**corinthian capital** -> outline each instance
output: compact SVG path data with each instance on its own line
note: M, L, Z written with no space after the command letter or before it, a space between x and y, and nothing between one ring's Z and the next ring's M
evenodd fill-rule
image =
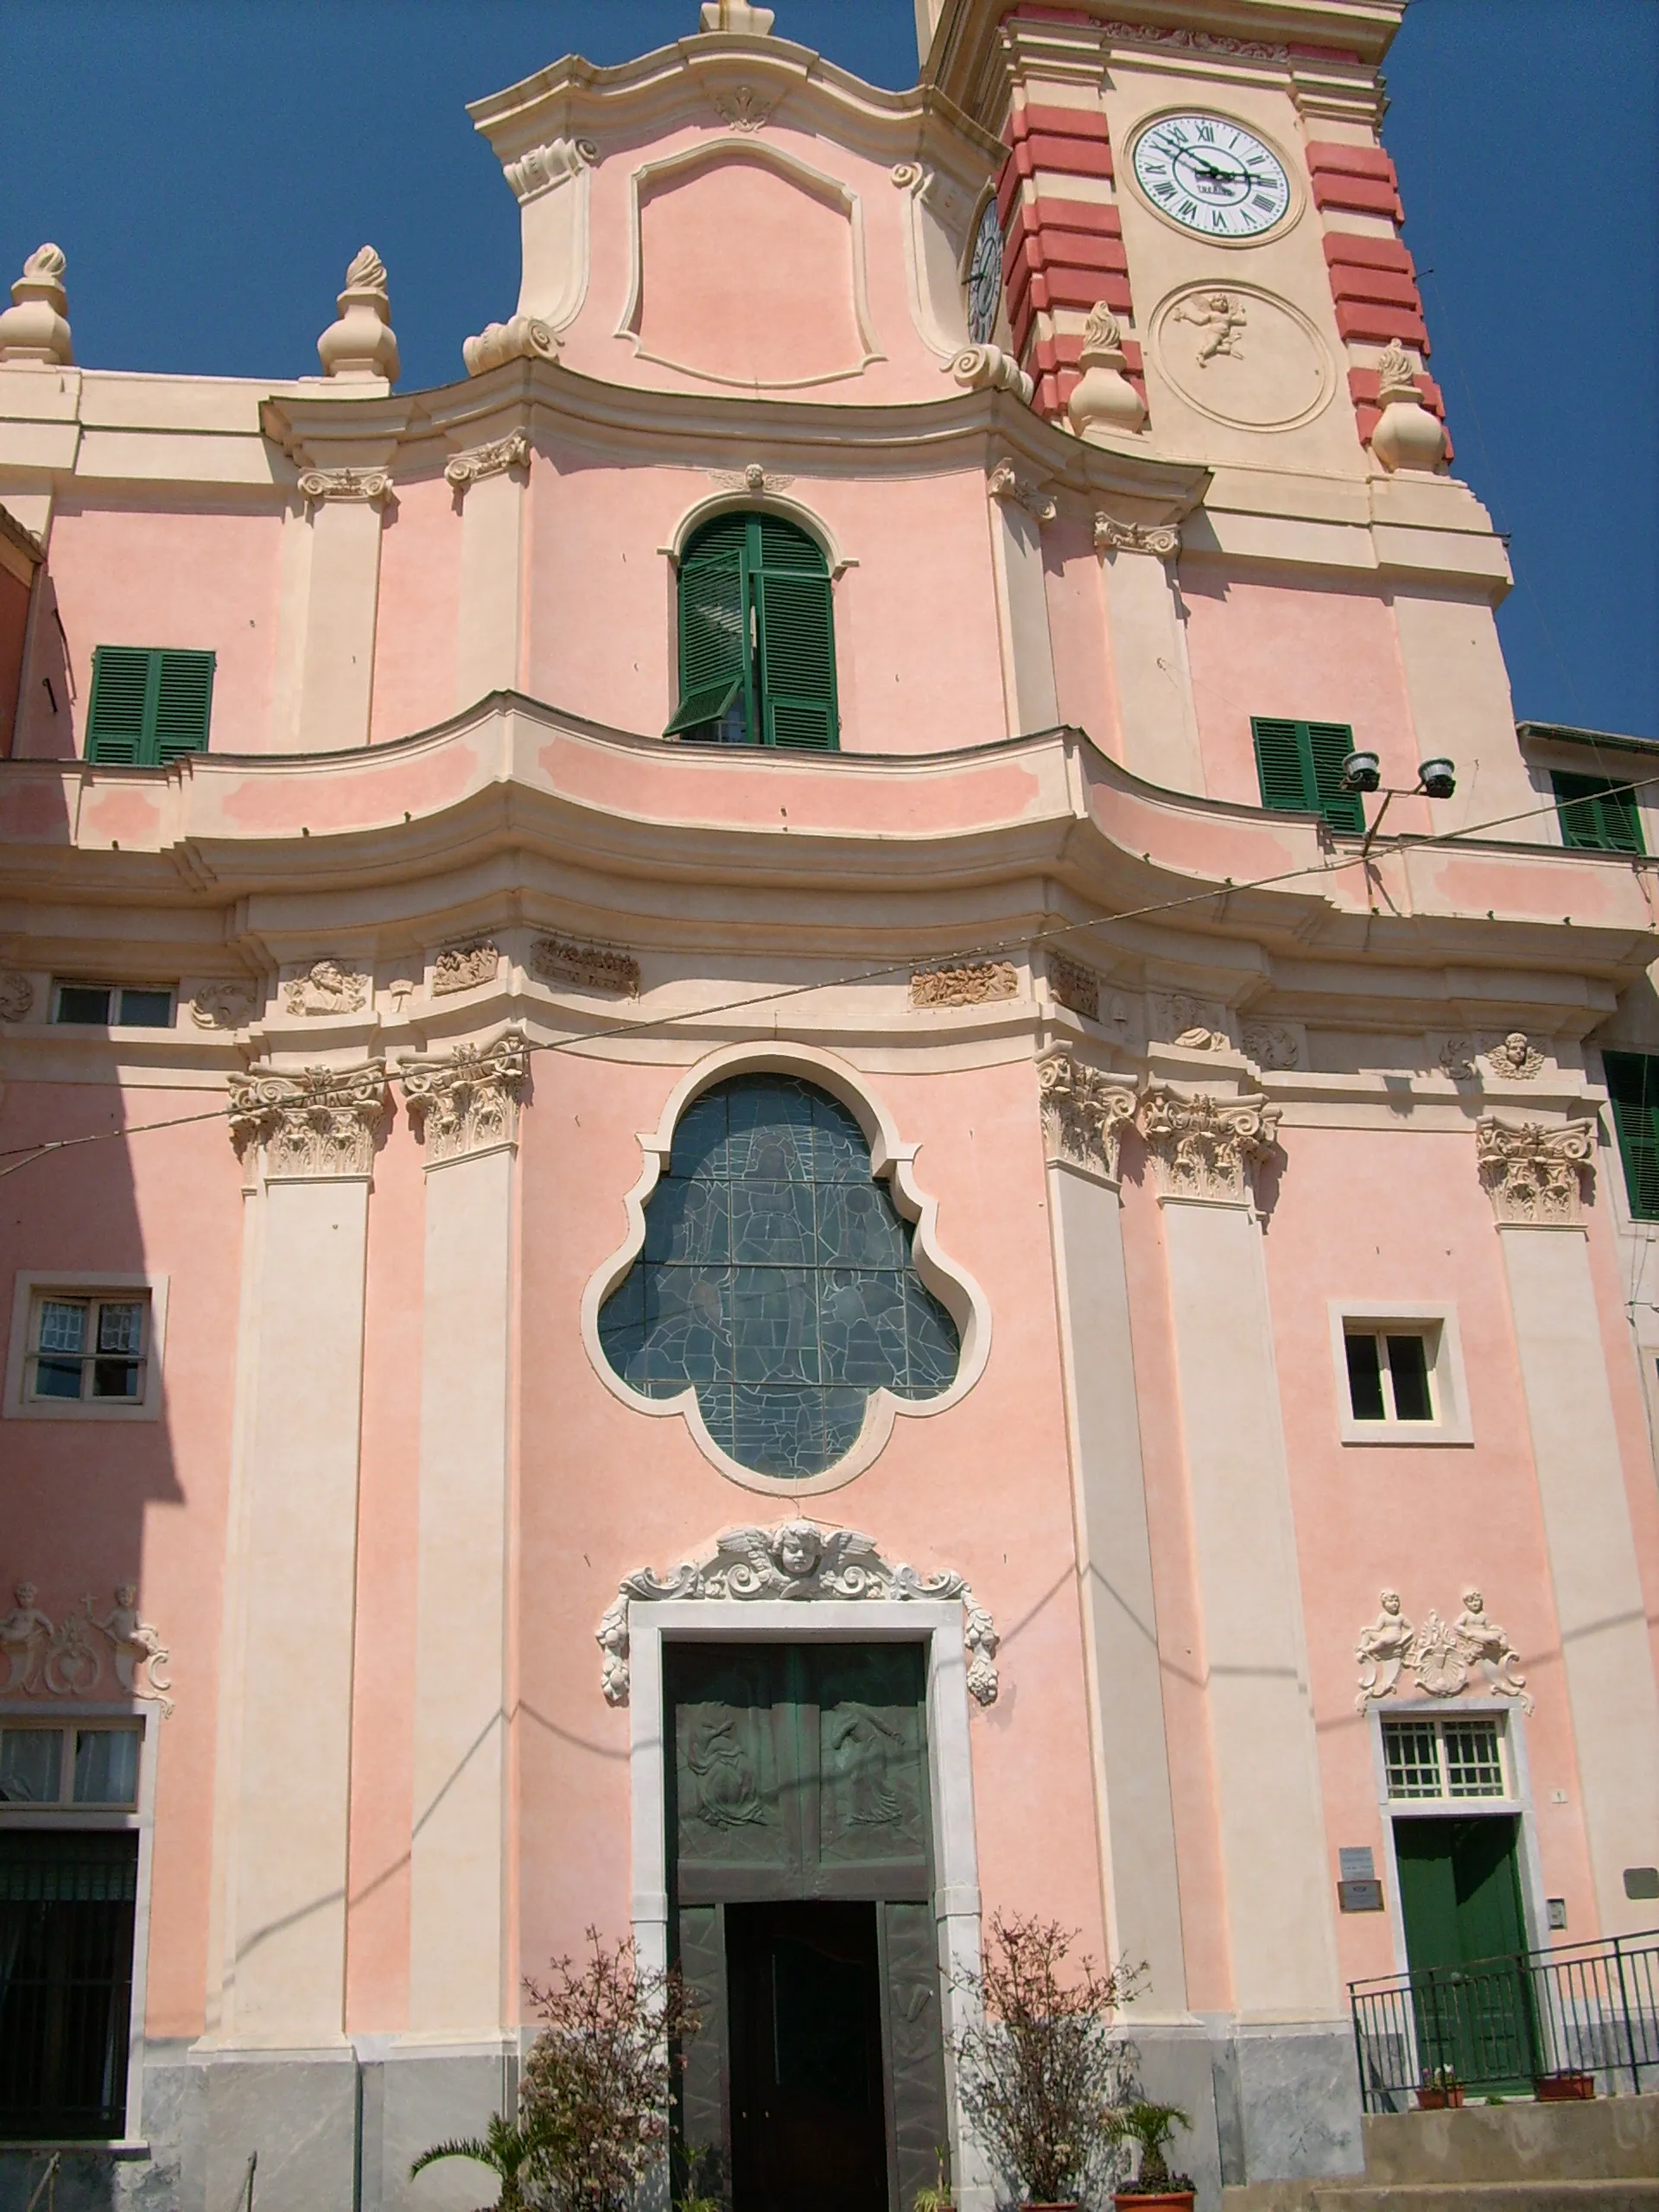
M1064 1162L1109 1179L1116 1177L1121 1135L1135 1114L1135 1096L1130 1084L1091 1068L1063 1052L1054 1052L1038 1062L1046 1154L1050 1162Z
M529 1070L529 1050L523 1033L510 1030L487 1046L461 1046L448 1054L405 1061L397 1069L405 1100L426 1147L429 1165L516 1142L519 1109Z
M1247 1205L1251 1198L1250 1170L1273 1152L1281 1112L1256 1099L1222 1100L1208 1095L1184 1096L1161 1087L1148 1090L1141 1102L1137 1122L1154 1163L1160 1195Z
M374 1140L386 1108L385 1062L378 1059L353 1069L312 1067L290 1076L258 1065L232 1087L230 1130L239 1152L251 1144L262 1148L267 1181L366 1175L371 1169Z
M1477 1157L1479 1174L1499 1223L1538 1225L1576 1225L1583 1222L1586 1188L1594 1153L1595 1124L1590 1120L1550 1126L1532 1122L1510 1126L1490 1116L1477 1124Z

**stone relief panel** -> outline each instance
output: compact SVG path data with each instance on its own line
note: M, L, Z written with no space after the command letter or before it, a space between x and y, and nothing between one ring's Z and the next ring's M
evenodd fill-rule
M1245 1205L1252 1200L1252 1168L1273 1156L1281 1114L1258 1099L1224 1100L1208 1096L1184 1096L1159 1086L1143 1096L1135 1119L1153 1160L1160 1195Z
M118 1690L132 1699L156 1703L164 1717L172 1713L169 1653L155 1626L140 1618L136 1584L117 1586L112 1608L100 1616L92 1596L84 1597L80 1611L69 1611L56 1624L37 1604L37 1586L25 1580L14 1586L12 1611L0 1622L0 1662L5 1668L0 1694L87 1698L99 1688L107 1662Z
M292 1075L257 1065L245 1080L232 1084L229 1128L238 1154L255 1145L262 1151L266 1180L300 1179L334 1175L366 1176L372 1166L374 1143L387 1107L385 1062L378 1059L348 1070L314 1067Z
M247 1026L263 1003L263 995L251 979L226 978L201 982L191 995L188 1002L192 1022L201 1030L238 1030Z
M1171 1042L1185 1049L1225 1051L1230 1045L1228 1010L1217 1001L1206 1001L1184 992L1154 994L1149 1002L1149 1035L1157 1040Z
M371 978L367 974L326 955L283 982L282 995L283 1011L292 1016L324 1016L360 1013L368 1007L371 994Z
M1571 1226L1582 1223L1595 1151L1596 1123L1589 1120L1552 1125L1532 1123L1510 1126L1490 1116L1478 1121L1476 1130L1478 1171L1499 1223Z
M562 987L570 984L637 997L640 988L640 970L638 960L631 954L617 948L582 943L543 935L532 940L528 962L530 974L538 981Z
M1243 1048L1245 1054L1263 1073L1290 1071L1303 1065L1306 1058L1302 1040L1295 1027L1267 1021L1246 1022L1243 1029Z
M601 1684L607 1702L626 1706L630 1694L628 1606L664 1599L738 1600L783 1599L808 1604L821 1599L960 1599L963 1609L969 1691L982 1706L995 1702L999 1688L995 1658L1000 1640L990 1614L978 1605L963 1575L947 1568L931 1574L884 1560L872 1537L850 1529L825 1529L807 1520L791 1519L770 1529L751 1526L723 1532L706 1559L684 1562L664 1577L645 1567L625 1577L595 1635L603 1654Z
M1150 351L1162 376L1198 413L1231 427L1270 431L1293 429L1313 419L1328 404L1337 386L1336 366L1314 326L1297 308L1252 285L1202 283L1185 285L1160 303L1150 321Z
M429 988L434 997L456 994L493 982L499 970L500 950L493 938L478 938L441 949L433 958Z
M1058 1004L1089 1020L1098 1022L1102 1018L1102 980L1096 970L1058 952L1049 952L1045 959L1051 995Z
M1116 1178L1121 1134L1135 1116L1136 1099L1132 1084L1087 1066L1066 1053L1056 1052L1037 1063L1046 1159L1082 1168L1109 1180Z
M27 1020L35 1004L35 994L33 981L26 975L16 970L0 974L0 1020L14 1024Z
M1530 1083L1541 1075L1548 1058L1524 1033L1514 1031L1499 1037L1468 1033L1446 1035L1435 1049L1433 1038L1429 1039L1433 1063L1455 1083L1484 1080Z
M1012 999L1019 995L1019 979L1016 969L1009 962L978 962L953 966L917 969L911 979L910 1004L917 1009L966 1007Z
M488 1046L461 1045L445 1055L403 1061L397 1071L409 1111L432 1164L516 1142L520 1107L529 1077L530 1049L524 1033L511 1030Z
M1534 1709L1516 1654L1503 1629L1486 1616L1481 1591L1472 1586L1463 1592L1463 1610L1449 1624L1433 1607L1418 1628L1404 1614L1399 1592L1383 1589L1378 1618L1361 1630L1355 1654L1361 1669L1355 1709L1363 1713L1370 1705L1395 1694L1403 1674L1410 1676L1421 1694L1452 1699L1469 1688L1515 1699L1527 1713Z

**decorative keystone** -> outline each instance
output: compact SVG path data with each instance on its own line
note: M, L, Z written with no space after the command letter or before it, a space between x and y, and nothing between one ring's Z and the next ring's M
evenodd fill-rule
M316 345L325 375L346 380L397 379L399 368L398 346L391 326L387 274L385 265L372 246L365 245L348 265L345 289L336 297L340 318L321 334Z
M0 315L0 363L73 365L72 332L67 318L67 295L63 282L67 264L62 249L48 241L37 248L24 262L22 274L11 287L12 307Z

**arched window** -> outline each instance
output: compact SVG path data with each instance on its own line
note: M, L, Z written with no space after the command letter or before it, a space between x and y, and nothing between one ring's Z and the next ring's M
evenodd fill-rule
M820 1473L846 1454L858 1436L870 1391L881 1387L910 1400L938 1395L957 1374L960 1341L952 1318L921 1281L911 1254L912 1233L884 1184L873 1179L869 1145L853 1115L829 1094L794 1077L768 1073L731 1077L694 1099L676 1128L669 1166L646 1204L644 1249L600 1312L600 1341L615 1372L643 1396L670 1397L694 1386L705 1423L716 1445L740 1465L767 1475L802 1478Z
M696 532L685 548L679 575L679 705L664 734L694 741L834 749L838 741L830 585L825 557L817 543L797 526L769 514L720 516Z

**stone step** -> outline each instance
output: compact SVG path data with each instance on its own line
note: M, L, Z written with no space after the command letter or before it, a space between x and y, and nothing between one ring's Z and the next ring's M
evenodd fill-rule
M1262 2183L1223 2189L1223 2212L1659 2212L1659 2179L1603 2179L1397 2183L1319 2182Z

